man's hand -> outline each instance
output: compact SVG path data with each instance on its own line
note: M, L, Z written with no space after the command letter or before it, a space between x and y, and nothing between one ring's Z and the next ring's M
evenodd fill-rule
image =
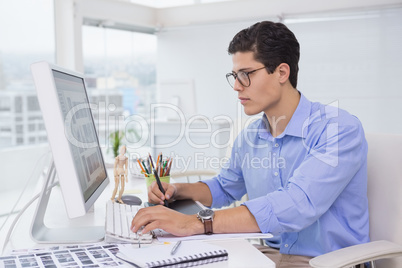
M161 183L165 191L165 196L160 190L155 180L149 187L148 192L148 202L154 204L159 204L163 205L165 199L168 201L174 201L174 195L176 194L177 190L177 189L174 184L173 184L162 182Z
M161 229L176 236L187 236L196 234L200 234L204 232L204 227L200 220L198 219L196 215L189 215L183 214L160 205L154 206L140 209L135 216L132 221L131 227L131 231L135 233L144 225L143 233L149 232L155 229Z

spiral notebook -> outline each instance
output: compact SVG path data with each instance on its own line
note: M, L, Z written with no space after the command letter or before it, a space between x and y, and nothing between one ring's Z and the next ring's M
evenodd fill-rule
M119 247L119 253L116 254L117 257L136 266L150 268L175 266L173 267L190 267L215 262L219 262L228 260L228 253L224 248L219 246L200 241L183 241L175 254L171 256L171 251L175 243L153 246L149 246L145 248L136 248L132 246L123 247Z

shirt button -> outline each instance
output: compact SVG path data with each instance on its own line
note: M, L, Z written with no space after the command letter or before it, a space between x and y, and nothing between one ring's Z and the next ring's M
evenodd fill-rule
M279 147L279 144L277 143L276 142L274 146L276 147Z
M278 176L278 172L274 172L274 175L277 176Z
M285 244L286 249L289 245L287 244Z

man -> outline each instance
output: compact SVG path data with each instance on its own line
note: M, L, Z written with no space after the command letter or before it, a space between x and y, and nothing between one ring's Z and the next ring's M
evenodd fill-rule
M202 222L196 215L184 215L162 206L156 206L140 210L132 222L132 229L135 233L142 225L145 233L159 227L175 235L183 236L203 233L212 229L212 233L251 232L273 233L274 238L266 241L268 247L260 249L280 267L308 267L309 258L344 247L369 241L367 189L367 143L359 120L341 109L311 102L296 89L299 57L299 44L293 33L283 24L264 21L239 32L230 43L228 51L232 55L233 71L227 75L228 81L237 93L247 115L253 115L263 112L262 118L243 130L234 143L230 161L216 178L197 183L163 184L165 195L154 184L148 196L150 202L163 204L163 200L186 199L198 200L207 207L221 207L238 200L247 192L249 200L239 207L215 211L211 227L209 219Z

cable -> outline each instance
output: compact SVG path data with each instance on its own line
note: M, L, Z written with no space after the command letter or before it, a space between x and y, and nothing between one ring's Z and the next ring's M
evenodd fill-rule
M41 156L37 161L35 164L35 167L33 171L25 184L25 185L22 191L14 205L10 212L8 214L5 220L0 228L0 232L4 227L6 223L12 214L17 213L15 210L23 195L29 184L32 179L39 162L47 155L49 154L50 150L49 151L41 155ZM1 217L5 215L5 214L1 215L0 216Z
M14 220L10 227L6 237L5 241L3 245L2 252L2 256L8 243L13 230L17 222L22 215L29 206L37 199L41 196L42 192L40 192L31 199L20 211ZM58 184L60 182L54 182L45 190L48 191Z

